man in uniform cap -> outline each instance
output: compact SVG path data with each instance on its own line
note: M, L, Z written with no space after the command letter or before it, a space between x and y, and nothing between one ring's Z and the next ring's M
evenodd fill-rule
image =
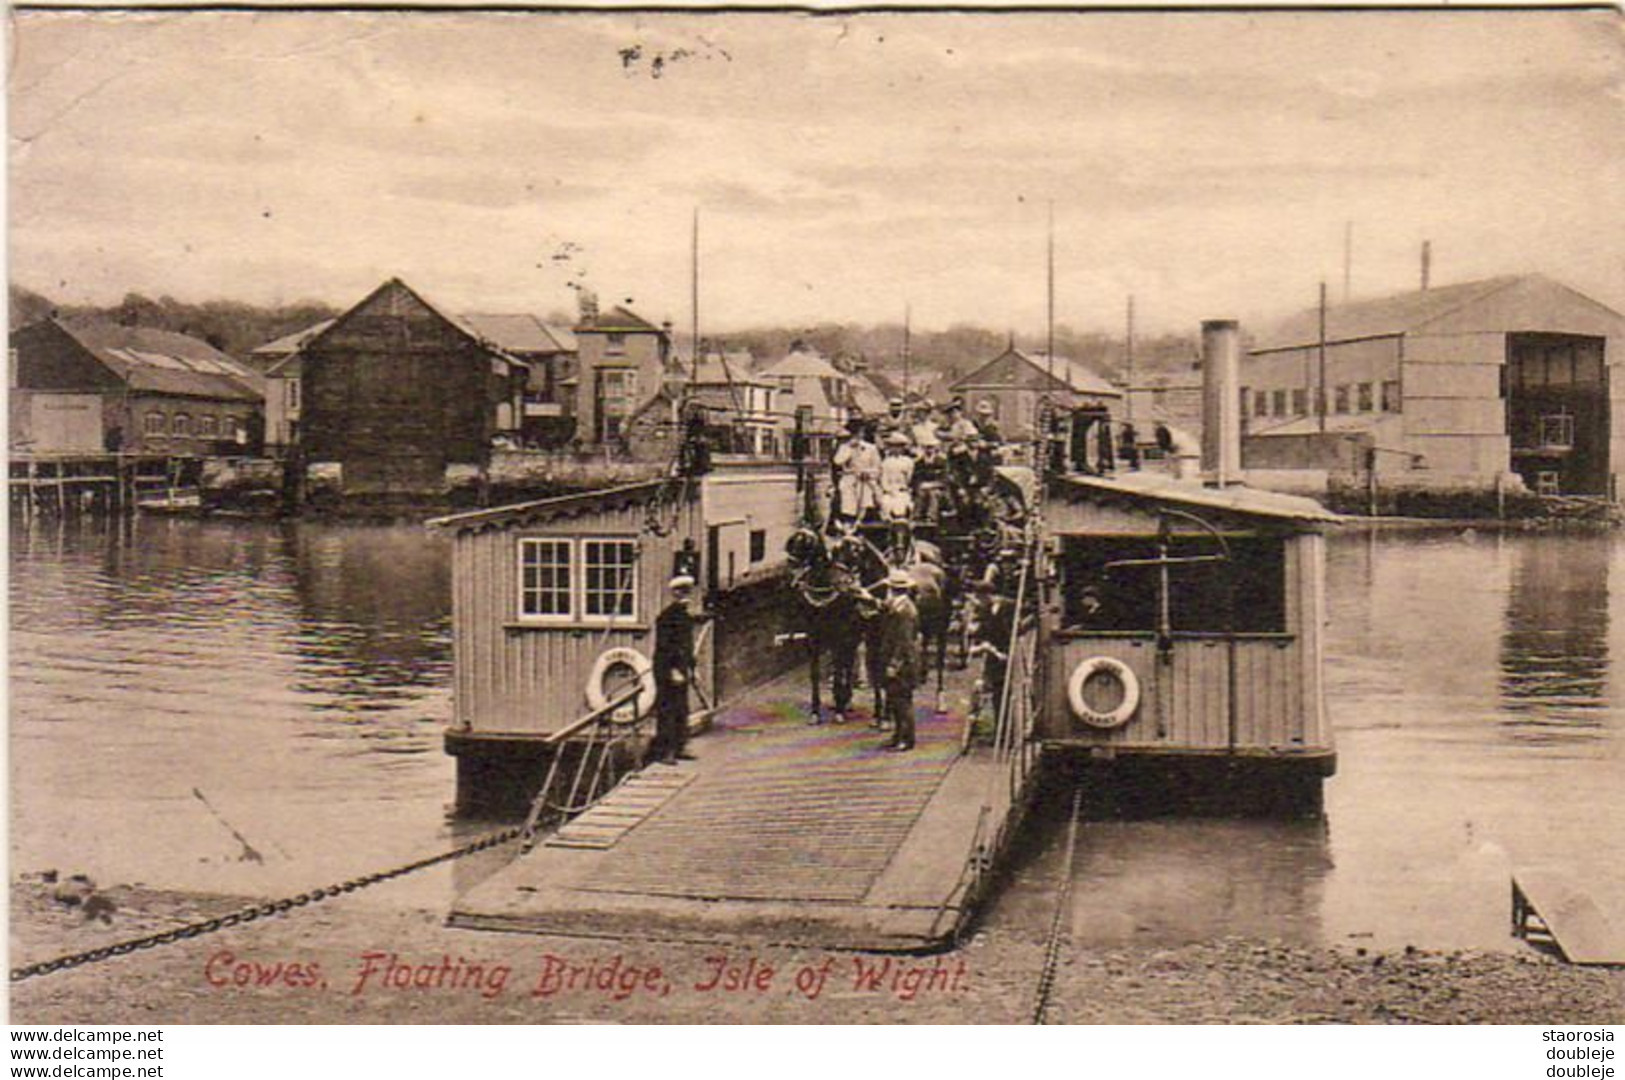
M879 633L885 678L884 714L892 721L893 730L888 749L899 751L911 750L915 744L913 694L920 675L919 616L911 595L915 587L914 578L904 569L893 569L886 578L888 596L881 611Z
M688 608L696 579L684 572L679 572L669 580L670 601L656 619L653 670L656 692L656 733L649 749L649 758L673 765L677 760L691 760L693 756L686 752L689 710L688 689L695 666L694 617Z

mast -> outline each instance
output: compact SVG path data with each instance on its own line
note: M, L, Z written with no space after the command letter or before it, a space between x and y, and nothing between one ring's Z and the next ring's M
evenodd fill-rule
M910 322L911 310L909 304L905 303L905 317L903 327L902 357L903 365L903 396L906 408L910 389Z
M1125 406L1125 420L1132 424L1134 417L1133 395L1135 386L1135 298L1131 293L1127 299L1126 313L1125 354L1125 379L1127 392Z

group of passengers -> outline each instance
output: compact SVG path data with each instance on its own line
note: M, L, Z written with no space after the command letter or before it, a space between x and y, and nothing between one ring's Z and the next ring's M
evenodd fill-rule
M923 520L936 523L943 512L962 513L978 505L991 484L994 467L1000 463L1004 442L991 400L978 403L974 420L966 416L963 399L956 397L941 409L925 400L908 409L901 398L892 399L885 415L871 419L856 417L847 422L847 433L832 457L835 480L831 518L849 523Z

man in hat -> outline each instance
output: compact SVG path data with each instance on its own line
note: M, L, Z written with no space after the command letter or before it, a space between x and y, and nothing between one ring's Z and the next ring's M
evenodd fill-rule
M909 418L905 413L905 403L901 397L893 397L888 404L888 413L880 419L878 435L883 446L889 443L892 434L900 432L907 440L910 436Z
M976 417L974 422L980 438L985 442L989 442L995 445L1002 445L1003 441L1002 434L996 418L996 409L992 401L988 399L982 399L978 404L976 410Z
M881 506L885 518L890 521L911 519L913 510L913 480L916 459L910 453L911 445L907 436L897 430L886 437L879 482Z
M686 572L679 572L669 582L670 601L656 619L654 653L652 665L656 691L656 733L649 749L649 760L673 764L679 760L691 760L693 756L686 752L689 713L688 690L695 666L694 617L688 608L696 580Z
M887 748L898 751L911 750L915 744L915 732L913 694L920 675L919 616L912 597L915 584L911 575L904 569L892 569L886 580L888 595L880 613L879 635L885 680L884 713L892 724L892 738Z
M853 417L847 424L849 435L836 449L832 460L837 476L838 515L853 521L861 521L879 508L879 480L882 461L879 449L870 438L865 421Z

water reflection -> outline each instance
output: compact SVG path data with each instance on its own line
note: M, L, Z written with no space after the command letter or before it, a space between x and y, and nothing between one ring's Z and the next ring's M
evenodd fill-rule
M450 706L449 554L446 540L420 528L139 518L124 521L15 524L10 534L10 648L14 866L67 866L107 878L200 888L263 891L377 867L393 857L434 851L451 835L442 817L451 793L451 767L439 744ZM268 859L264 867L243 865L228 831L193 794L195 788Z
M439 741L451 707L447 541L416 526L378 527L139 518L112 525L42 522L10 532L12 866L89 872L97 879L274 896L443 850L483 824L446 822L454 770ZM1586 869L1625 863L1625 702L1609 668L1625 650L1625 621L1607 617L1611 594L1625 592L1625 537L1344 531L1328 543L1328 701L1338 737L1339 773L1327 786L1327 830L1316 824L1178 818L1086 824L1076 854L1075 941L1171 941L1234 934L1394 945L1514 947L1506 936L1507 873L1532 862ZM1033 936L1047 932L1064 855L1068 804L1045 809L990 919ZM499 853L402 879L393 894L435 906L501 862ZM192 790L263 854L264 865L242 862L241 846Z
M1609 671L1609 573L1613 541L1607 536L1576 535L1559 544L1526 537L1513 542L1513 565L1501 642L1500 685L1503 721L1517 738L1535 741L1593 738L1604 725Z

